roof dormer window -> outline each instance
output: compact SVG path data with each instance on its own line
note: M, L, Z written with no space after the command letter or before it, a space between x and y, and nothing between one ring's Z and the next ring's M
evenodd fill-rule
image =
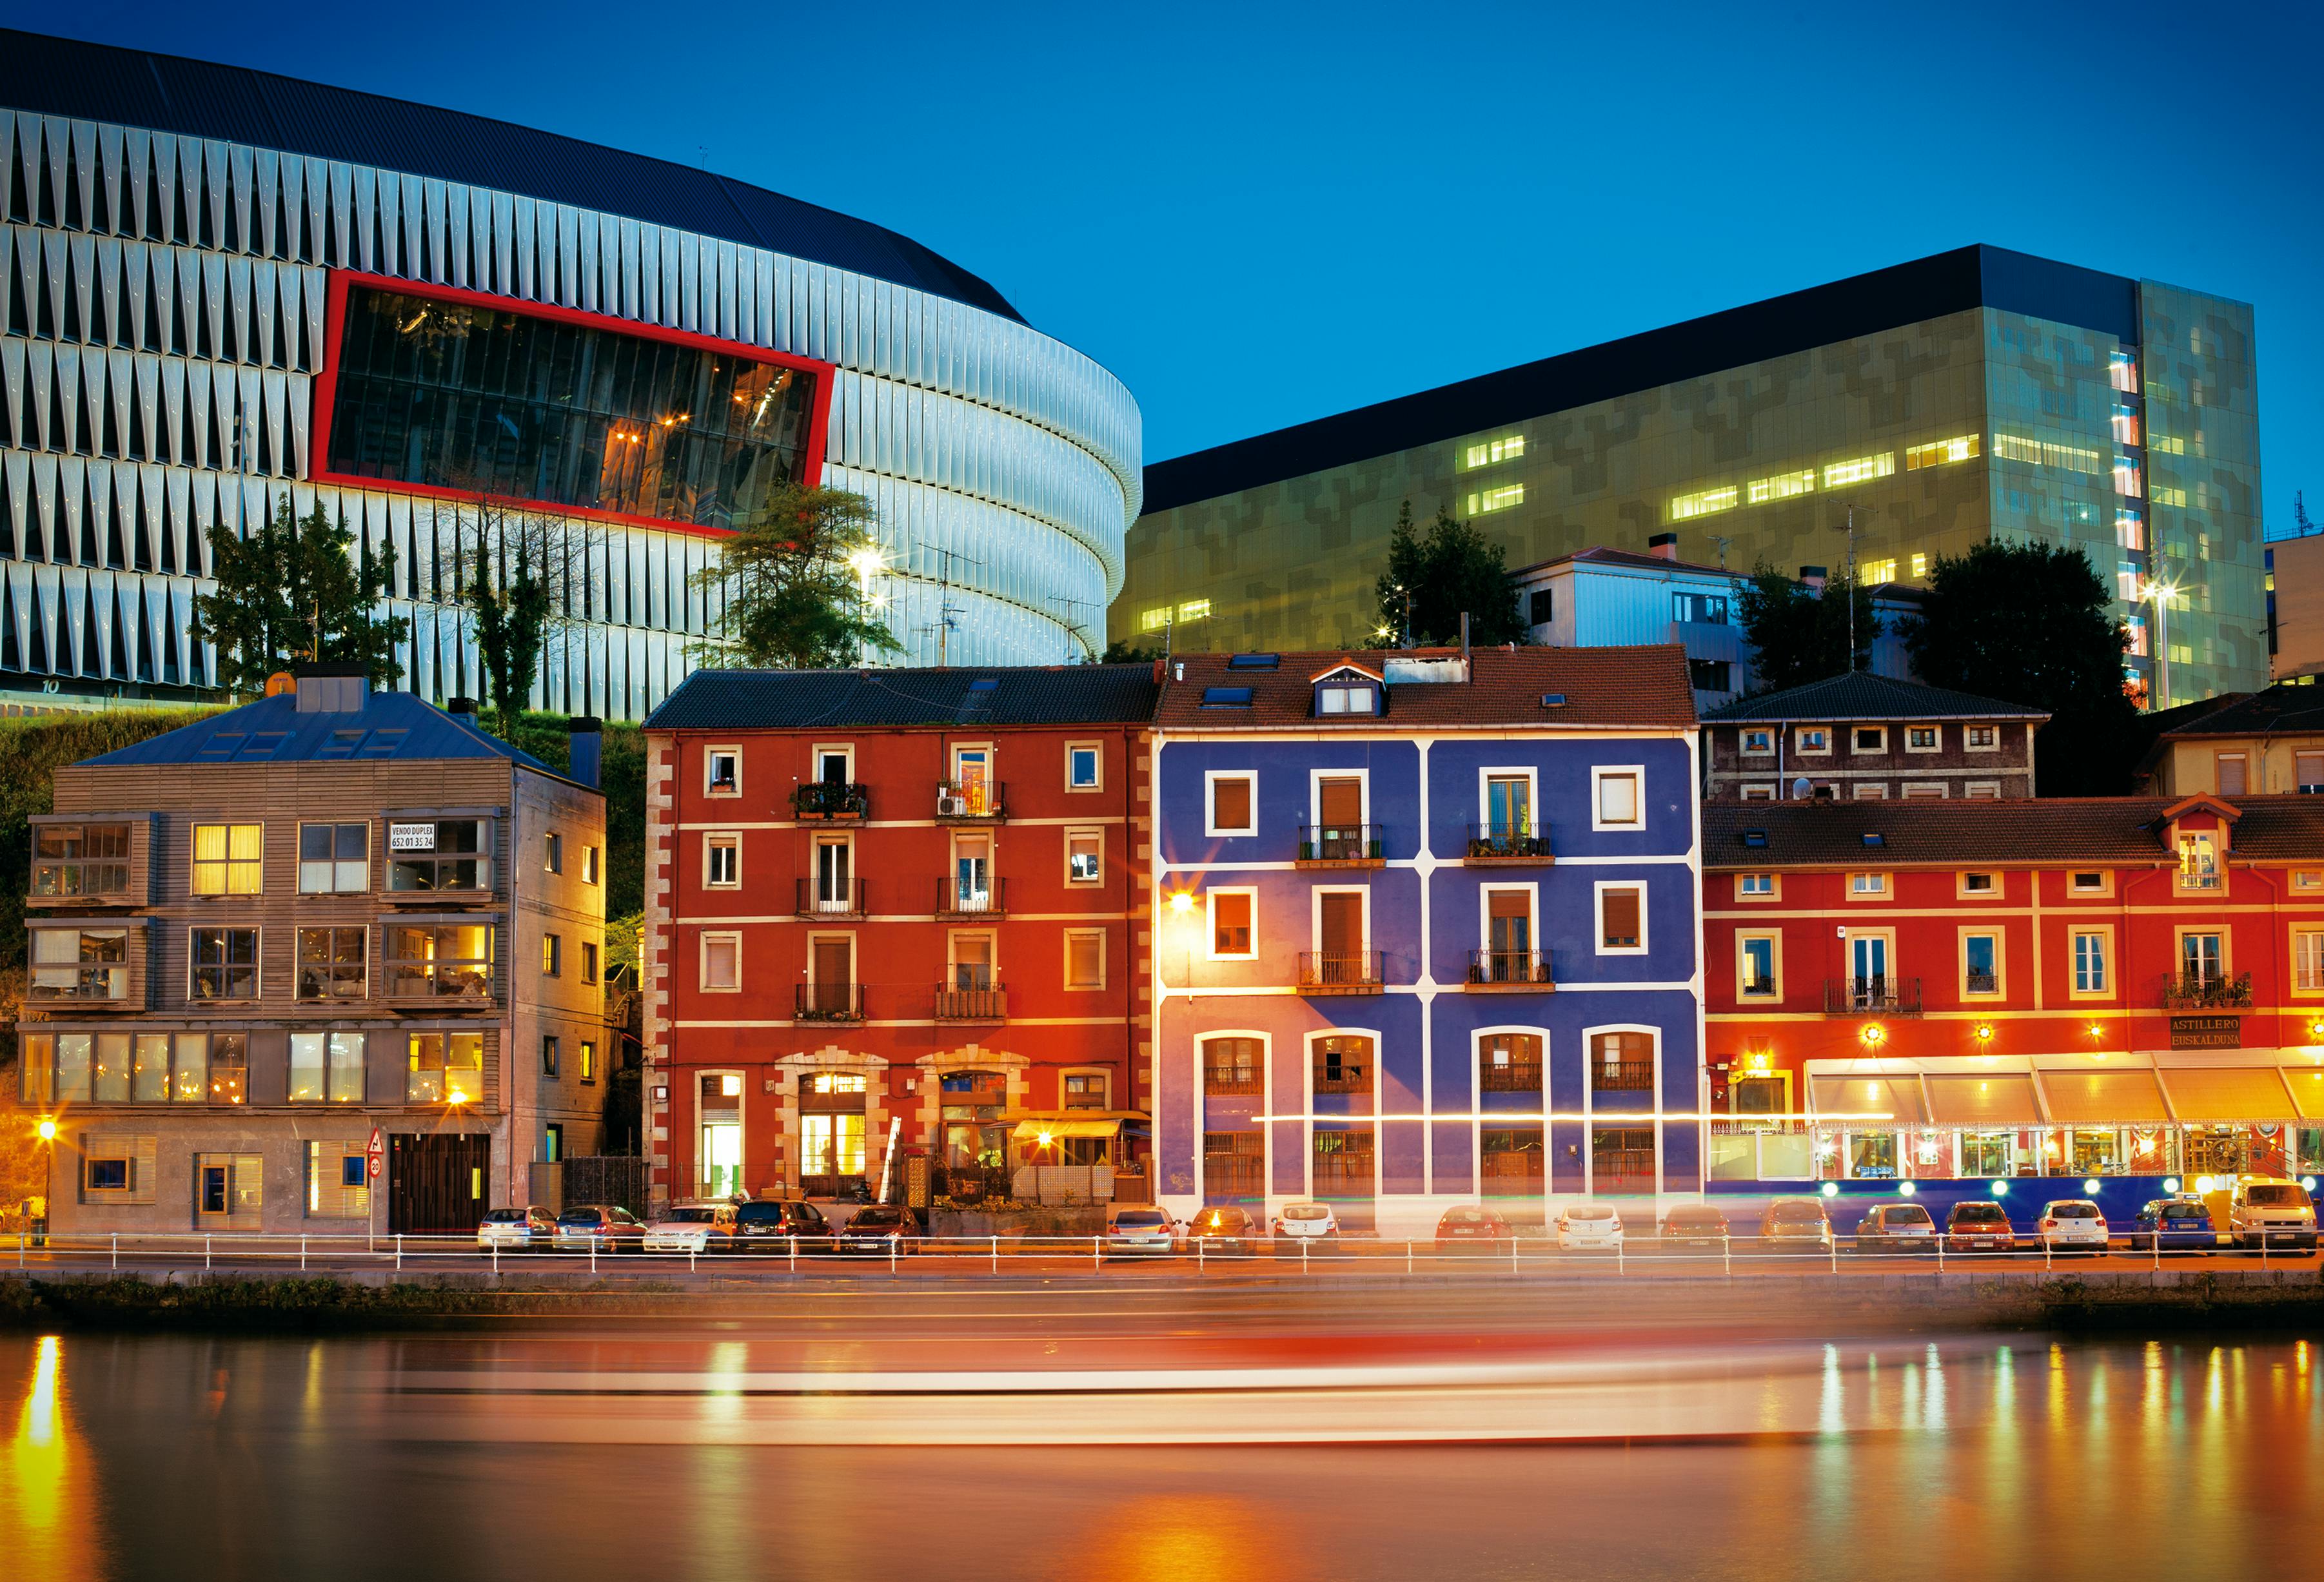
M1340 665L1310 678L1314 690L1312 713L1316 717L1352 715L1370 716L1380 713L1380 678L1353 665Z

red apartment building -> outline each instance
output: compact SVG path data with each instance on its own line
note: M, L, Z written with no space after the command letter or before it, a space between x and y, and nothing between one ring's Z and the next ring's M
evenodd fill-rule
M2023 1175L2153 1176L2315 1172L2324 1127L2324 797L2181 798L1710 805L1703 807L1705 968L1714 1180L1960 1180Z
M697 671L648 720L648 861L644 955L647 1126L656 1200L788 1188L826 1197L880 1183L891 1135L901 1155L926 1153L940 1191L963 1174L983 1185L1019 1164L1122 1164L1144 1151L1147 990L1139 928L1148 901L1149 731L1158 685L1151 665L1028 668L780 672Z

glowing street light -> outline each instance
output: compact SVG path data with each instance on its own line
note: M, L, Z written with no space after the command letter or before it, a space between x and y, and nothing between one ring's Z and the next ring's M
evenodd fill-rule
M1877 1022L1866 1024L1859 1033L1859 1039L1868 1048L1876 1049L1886 1041L1887 1035L1884 1026Z
M1192 911L1194 905L1194 897L1190 892L1181 891L1172 895L1169 903L1172 912L1183 916Z
M57 1125L54 1119L43 1118L38 1124L36 1129L37 1136L44 1143L52 1143L57 1136Z

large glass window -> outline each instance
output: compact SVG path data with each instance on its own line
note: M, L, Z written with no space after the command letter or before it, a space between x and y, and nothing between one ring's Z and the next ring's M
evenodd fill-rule
M412 1033L409 1044L406 1099L411 1103L473 1103L482 1096L483 1036L478 1033Z
M199 824L194 825L190 889L197 896L255 895L262 892L263 825L256 823L230 824Z
M724 528L752 514L771 489L799 476L816 402L816 375L726 352L510 311L359 286L347 292L327 452L331 473L484 492L530 501Z
M358 1032L310 1033L294 1032L290 1036L290 1053L289 1098L291 1102L360 1103L364 1096L364 1035Z
M189 997L196 1001L257 998L259 994L259 930L206 927L189 929Z
M401 891L489 891L493 886L488 821L471 819L391 824L390 831L390 889Z
M35 928L31 931L32 963L28 997L34 1000L74 1000L118 1001L128 996L127 932L123 929Z
M390 925L387 930L388 994L396 998L433 997L487 999L491 993L491 927L484 924Z
M366 928L359 925L326 928L298 929L298 972L296 994L299 999L361 998L366 994Z
M300 827L300 889L302 894L359 893L369 889L367 851L368 825L361 823L302 823Z
M43 824L35 829L32 895L35 897L125 896L129 881L129 827L125 824Z

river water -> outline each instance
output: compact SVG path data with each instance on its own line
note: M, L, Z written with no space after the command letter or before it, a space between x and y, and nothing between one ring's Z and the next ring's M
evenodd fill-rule
M2324 1353L2305 1340L2076 1344L2013 1336L1739 1351L1656 1405L1657 1437L1608 1443L973 1445L989 1410L958 1382L914 1406L913 1443L747 1442L848 1437L848 1400L786 1398L761 1421L746 1391L667 1389L671 1377L745 1378L739 1343L706 1341L651 1351L602 1337L238 1339L69 1335L0 1337L0 1578L62 1582L101 1577L493 1577L1069 1578L1689 1577L2200 1578L2324 1577ZM1360 1414L1387 1422L1432 1409L1426 1390L1360 1396ZM1116 1437L1135 1437L1148 1408L1136 1393L1095 1398ZM1272 1421L1327 1421L1333 1388L1276 1399ZM1766 1431L1738 1431L1733 1404L1760 1401ZM1241 1437L1250 1418L1222 1409L1220 1437ZM1057 1422L1092 1403L1060 1400ZM1705 1403L1698 1433L1685 1403Z

